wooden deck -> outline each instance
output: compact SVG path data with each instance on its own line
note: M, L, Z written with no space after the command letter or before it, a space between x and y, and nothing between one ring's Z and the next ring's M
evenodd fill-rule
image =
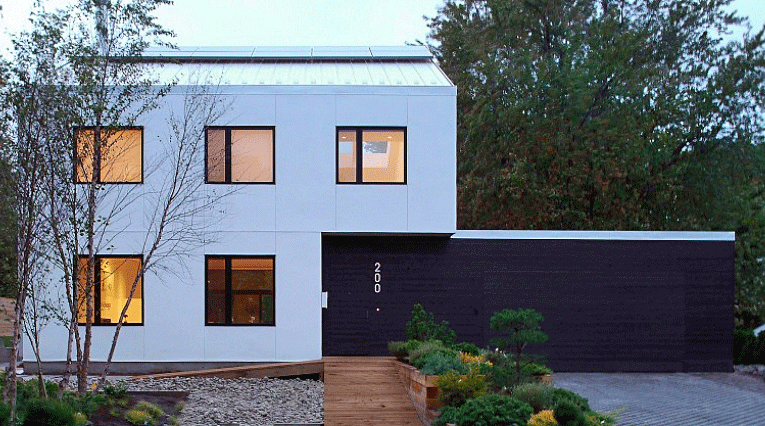
M136 376L132 379L160 378L181 377L215 377L231 379L236 378L252 378L296 376L316 374L323 374L324 368L324 363L321 359L312 361L266 364L203 370L174 372L170 373L164 373Z
M325 396L324 407L325 417L324 421L326 426L388 425L407 426L423 426L419 418L392 362L393 357L324 357L324 372Z

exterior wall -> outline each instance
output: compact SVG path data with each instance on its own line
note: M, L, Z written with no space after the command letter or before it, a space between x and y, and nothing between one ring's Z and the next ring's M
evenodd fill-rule
M484 232L460 231L453 238L364 236L323 236L323 290L328 292L328 307L324 312L324 355L387 354L387 340L405 340L405 324L415 303L422 303L438 320L448 320L460 339L485 347L495 334L488 326L492 313L503 309L534 308L546 317L542 327L550 339L536 349L546 354L549 366L557 371L732 371L733 288L734 278L734 239L732 233L559 232L555 231ZM380 293L375 292L373 277L377 267L382 275Z
M123 326L114 362L289 361L321 358L321 233L329 231L400 232L454 232L456 224L456 89L452 87L224 86L218 90L231 107L212 126L275 126L275 185L204 185L203 191L212 197L235 190L201 219L209 225L209 243L191 253L179 264L164 265L170 269L156 269L144 277L144 326ZM205 259L204 255L275 255L275 326L205 326ZM336 130L337 126L401 126L407 129L407 185L336 185ZM113 238L113 254L139 254L147 226L145 210L151 205L149 193L160 186L168 169L155 169L157 160L165 157L164 144L170 131L166 121L171 111L180 115L187 87L176 87L163 101L163 105L136 124L144 127L144 185L124 187L141 196L121 213L111 229L123 230ZM55 362L66 359L66 328L50 323L42 334L42 361ZM115 327L95 325L92 361L105 361ZM204 159L201 153L196 164L204 168ZM32 352L27 350L26 361L33 361Z

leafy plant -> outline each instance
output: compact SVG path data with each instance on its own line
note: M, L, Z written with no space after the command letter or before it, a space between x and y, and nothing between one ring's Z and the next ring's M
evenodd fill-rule
M553 389L551 386L539 383L524 383L513 388L511 392L512 397L527 403L532 407L534 413L538 413L544 410L552 409L556 400L553 393Z
M144 411L151 415L153 418L157 419L165 414L163 410L158 406L154 404L142 400L137 403L134 409Z
M409 353L409 362L416 367L420 368L421 362L422 364L421 358L438 353L448 356L457 357L457 353L455 350L447 348L439 341L428 341L430 342L425 342L417 346L417 348Z
M432 422L430 426L445 426L448 424L457 424L460 419L460 412L459 407L449 406L443 406L440 411L439 417Z
M492 365L484 356L480 355L474 355L464 352L459 352L458 354L460 359L462 363L467 364L485 364Z
M562 401L555 406L554 413L555 420L561 425L566 426L588 426L588 421L583 412L577 405L570 401Z
M53 399L44 400L35 398L27 401L24 418L22 425L25 426L76 426L75 411L70 405L64 402Z
M522 375L528 375L532 376L537 375L543 375L552 374L552 370L546 366L535 363L530 363L526 364L522 364L521 369Z
M424 357L420 358L416 366L422 374L431 375L437 375L449 372L465 373L468 369L466 365L462 363L456 355L453 355L436 352Z
M590 408L589 403L587 399L569 390L560 388L553 388L552 393L554 400L553 404L556 405L559 403L567 401L572 403L578 407L581 411L585 412L589 412Z
M106 385L104 388L104 393L108 396L112 398L117 399L124 397L127 391L127 383L124 381L118 381L117 383L113 384Z
M134 425L154 425L155 421L152 416L148 413L144 411L135 409L132 409L125 412L125 419L130 423Z
M494 425L525 426L530 418L533 412L532 408L526 403L503 395L492 394L488 394L470 400L460 407L457 423L461 426L485 426Z
M487 388L486 376L478 374L478 369L472 368L464 376L455 372L446 372L438 376L437 383L440 389L439 400L448 406L461 406L468 400L483 395Z
M422 304L417 303L414 306L411 319L406 323L406 332L409 340L427 341L436 339L441 341L447 345L453 345L456 339L456 333L449 328L449 323L445 320L436 325L433 313L426 312Z
M542 410L532 415L528 423L528 426L555 426L559 424L555 419L553 410Z
M520 384L521 374L521 365L523 352L527 345L532 344L541 343L547 340L547 336L541 329L540 324L545 318L538 312L532 309L522 309L514 310L506 309L500 312L495 312L490 319L491 328L497 330L506 334L506 336L497 337L491 340L496 347L509 347L513 354L516 371L516 384Z
M476 345L471 343L463 342L464 343L459 343L452 346L452 348L460 352L463 352L472 355L476 356L481 355L480 348Z

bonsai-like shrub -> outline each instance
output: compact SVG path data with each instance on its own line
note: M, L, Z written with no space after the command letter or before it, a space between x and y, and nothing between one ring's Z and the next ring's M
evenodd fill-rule
M439 375L448 372L466 373L468 369L466 365L462 363L456 355L435 352L423 357L419 358L417 364L415 364L422 374L431 375Z
M521 365L521 371L522 375L530 375L528 376L541 375L552 374L552 370L546 366L535 363L530 363Z
M587 399L571 391L566 389L557 388L553 388L552 393L554 401L553 400L553 405L566 401L570 402L577 406L581 411L586 412L592 411L590 409L589 403Z
M555 419L553 410L543 410L533 415L532 415L528 423L528 426L555 426L560 425Z
M554 410L554 417L558 424L565 426L588 426L588 421L581 409L575 404L569 401L562 401L557 404Z
M66 403L56 400L31 399L27 404L24 417L23 426L76 426L74 409Z
M466 375L461 375L455 372L447 372L439 375L437 381L440 391L439 400L449 406L462 406L467 400L481 396L486 390L487 386L486 377L483 375L479 375L477 369L473 368L468 371Z
M525 426L530 418L533 412L532 408L526 403L507 396L494 394L488 394L483 396L469 400L459 408L459 418L457 422L460 426L485 426L492 425Z
M552 409L556 401L553 393L553 389L551 386L539 383L524 383L513 388L511 392L512 397L527 403L532 407L534 413L538 413L544 410Z
M463 342L464 343L459 343L452 346L452 348L460 352L463 352L475 356L481 355L480 348L476 345L471 343Z
M418 303L414 305L411 318L406 325L406 331L408 339L413 340L425 341L432 340L439 340L448 345L454 344L456 337L456 333L449 328L449 323L445 320L436 325L433 313L427 313L422 305Z
M540 323L545 319L540 313L532 309L524 309L512 310L506 309L500 312L495 312L490 319L490 327L506 334L506 336L494 338L491 342L498 347L507 347L512 351L516 372L516 384L520 384L521 374L521 365L523 352L528 344L532 344L541 343L547 340L547 335L541 330Z

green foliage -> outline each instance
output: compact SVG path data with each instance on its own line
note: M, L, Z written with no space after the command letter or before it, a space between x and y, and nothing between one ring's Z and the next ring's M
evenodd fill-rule
M115 399L119 399L125 396L127 389L127 383L124 381L118 381L117 383L104 386L103 390L105 394L111 398Z
M17 230L17 223L15 209L15 199L16 199L14 179L11 167L7 159L0 152L0 199L4 200L0 205L0 297L4 297L15 298L18 290L17 277L17 246L16 242Z
M0 426L5 426L9 425L10 415L10 408L5 402L1 401L0 402Z
M449 328L449 323L445 320L436 325L433 313L426 312L422 304L416 303L413 309L411 319L407 322L406 327L407 338L410 340L426 341L431 340L439 340L448 345L453 344L456 339L456 333Z
M564 402L569 402L573 404L578 407L581 411L586 412L590 411L589 403L587 399L569 390L560 388L554 388L552 391L554 401L554 405Z
M439 417L432 422L431 426L445 426L448 424L457 424L460 419L460 412L459 407L449 406L443 406L440 411Z
M464 376L455 372L447 372L439 375L437 381L440 391L439 396L439 400L447 406L461 406L468 400L483 395L487 388L486 376L478 374L478 369L470 369Z
M562 426L590 426L582 410L575 404L569 401L561 401L555 406L554 413L555 420Z
M452 348L459 352L463 352L472 355L476 355L476 356L481 354L480 348L476 345L471 343L463 342L464 343L459 343L452 346Z
M447 0L430 24L430 47L444 71L457 86L458 140L458 229L675 230L736 230L736 314L738 326L751 326L748 315L765 322L765 262L758 262L765 254L765 122L759 113L765 103L765 50L762 31L741 32L745 19L727 14L727 1L711 2L698 0L532 1ZM739 32L735 38L721 35Z
M548 409L552 409L555 402L555 398L553 392L553 388L548 385L540 383L524 383L513 388L511 392L512 397L529 404L535 413Z
M516 310L504 309L503 311L494 313L490 320L491 328L500 331L506 335L492 339L492 344L498 347L508 347L513 353L513 357L516 370L516 384L519 384L522 376L521 368L523 351L528 344L542 343L547 340L547 336L541 329L540 323L545 319L541 314L532 309L520 309Z
M144 411L135 409L132 409L125 412L125 418L130 424L137 425L154 425L155 421L153 417L148 413Z
M163 410L158 406L154 404L150 403L146 401L140 401L135 405L134 409L144 411L150 414L155 419L160 417L165 414Z
M746 330L736 329L734 331L733 348L734 364L765 364L765 332L759 334L759 336L755 336L752 330Z
M44 400L42 399L32 399L26 405L22 426L76 426L75 411L70 405L64 402L53 399Z
M435 352L418 359L416 366L422 374L431 375L437 375L452 371L454 372L463 373L467 372L468 368L466 365L461 362L458 356L447 354L440 352Z
M448 356L452 356L457 357L458 355L457 351L446 347L439 341L429 341L416 345L416 349L409 352L409 360L411 364L417 367L421 358L438 353Z
M532 414L533 410L527 403L502 395L492 394L487 394L470 400L454 411L449 412L448 417L457 421L453 421L460 426L489 426L496 425L519 426L525 426Z
M552 374L552 370L546 366L535 363L527 363L521 365L521 372L522 376L529 375L527 376L543 375Z
M408 342L404 341L388 341L388 347L389 353L397 358L397 359L402 360L408 355L407 346Z

